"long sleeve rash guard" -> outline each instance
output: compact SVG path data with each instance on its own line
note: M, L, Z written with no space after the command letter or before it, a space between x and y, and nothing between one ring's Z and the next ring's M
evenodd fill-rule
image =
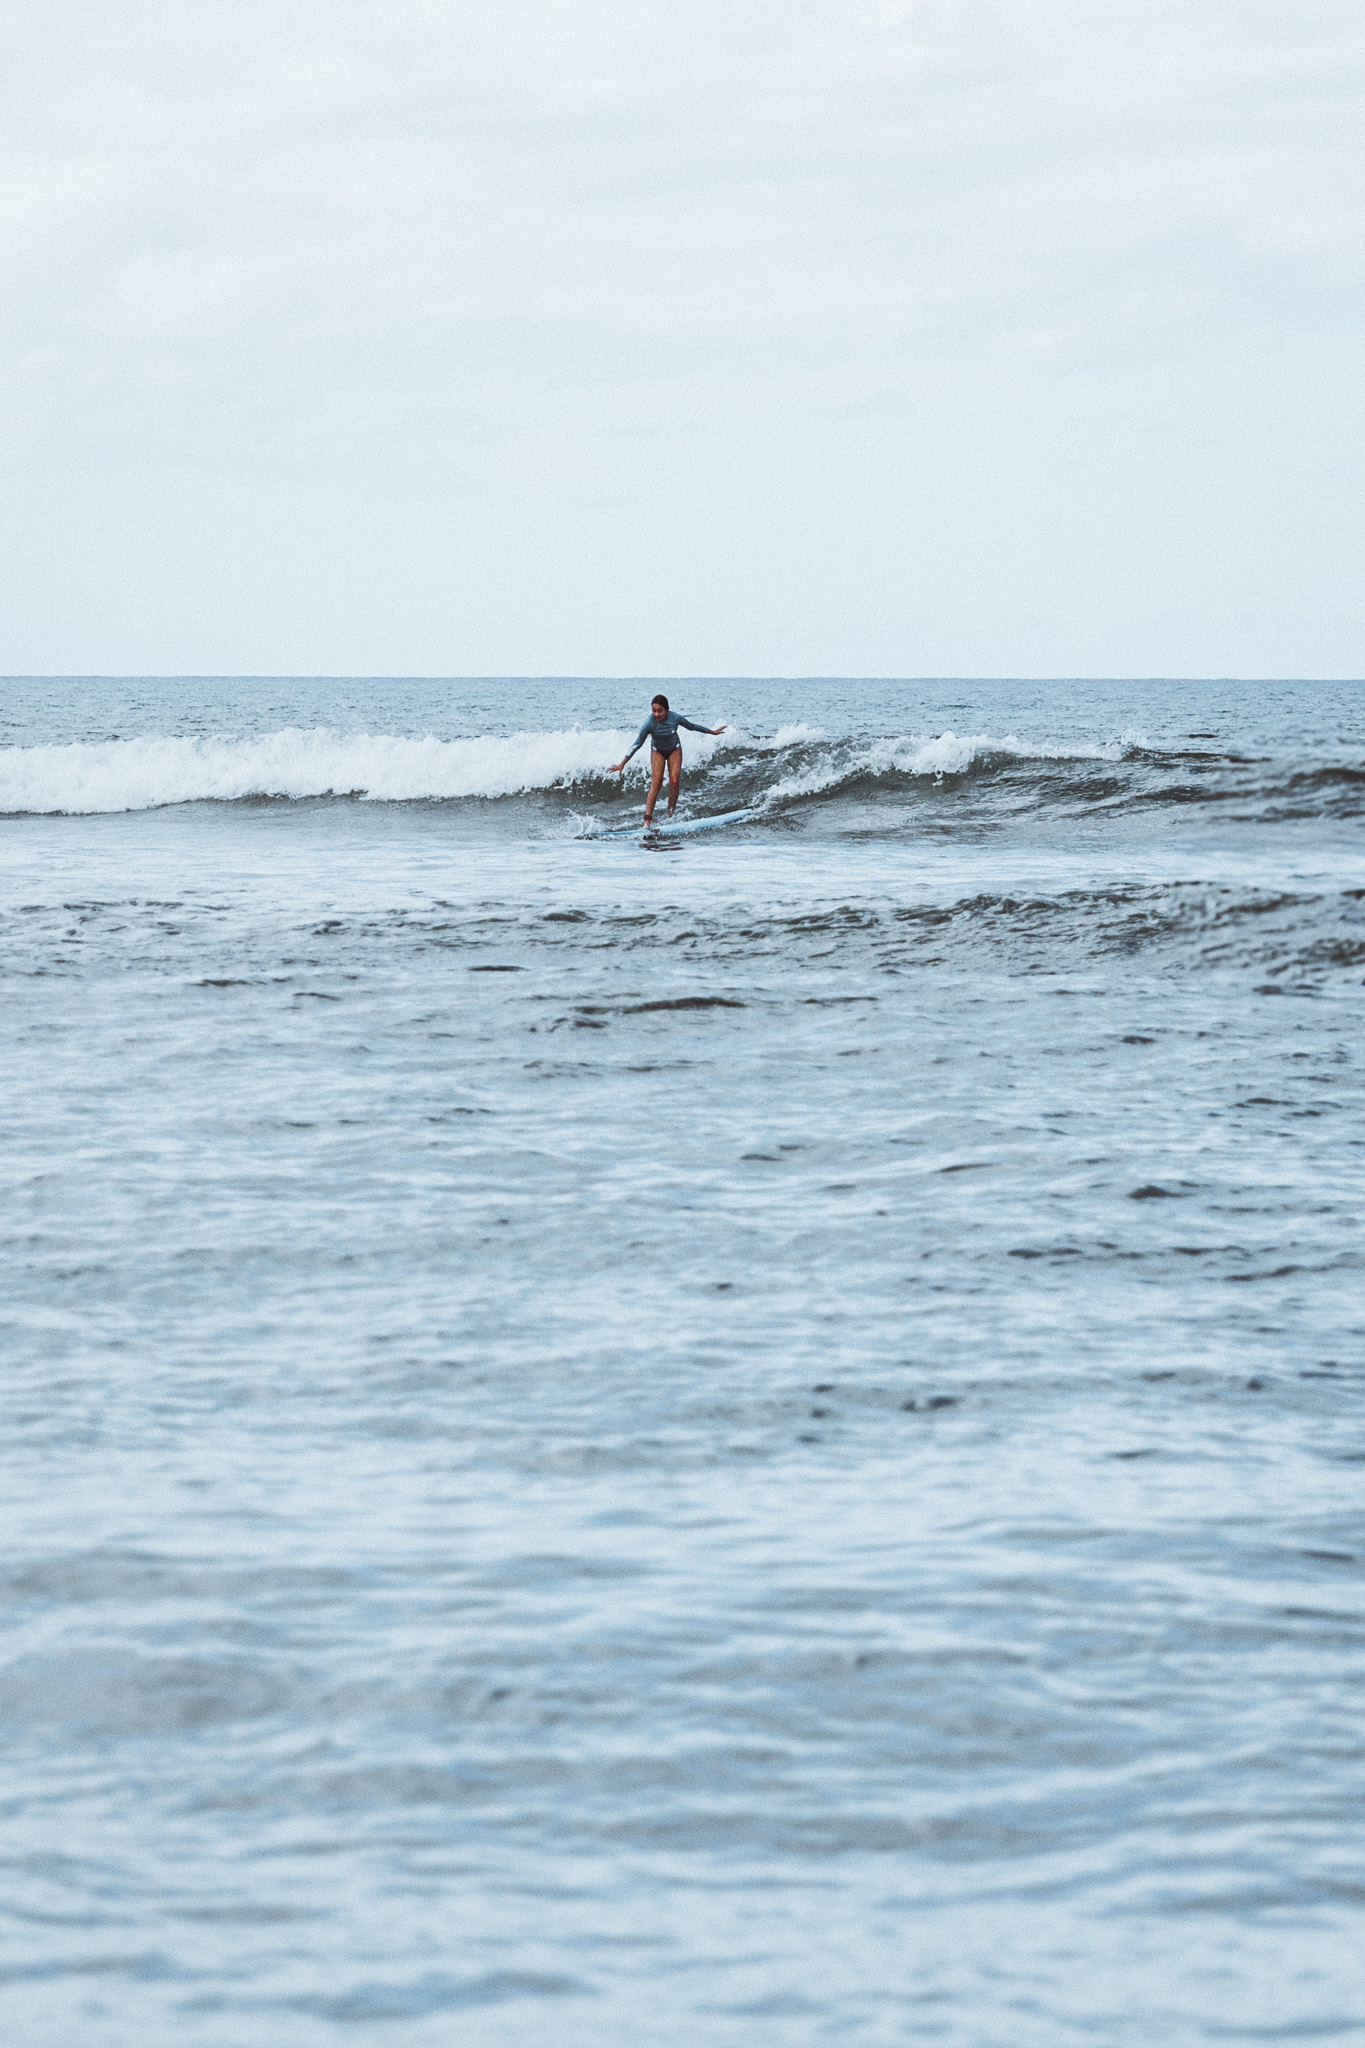
M679 744L678 731L679 726L695 732L706 733L710 730L697 724L675 711L670 711L662 719L651 716L642 726L634 744L625 758L628 762L648 738L652 740L653 750L668 755Z

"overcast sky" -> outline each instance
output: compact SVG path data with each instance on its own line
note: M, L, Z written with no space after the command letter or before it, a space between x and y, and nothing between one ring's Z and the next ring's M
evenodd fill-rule
M496 0L6 0L0 19L0 549L0 670L14 672L1147 674L1360 675L1365 669L1361 486L1365 180L1365 7L1346 0Z

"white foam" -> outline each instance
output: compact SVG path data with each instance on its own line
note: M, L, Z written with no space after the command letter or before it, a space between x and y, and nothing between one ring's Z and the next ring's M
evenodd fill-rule
M800 773L785 778L768 793L768 802L816 794L857 777L896 774L934 778L969 772L972 767L994 761L1023 760L1120 759L1125 743L1042 745L1026 742L1012 734L999 737L983 734L960 736L947 731L932 738L906 736L886 739L829 752Z
M201 801L231 801L254 797L301 798L342 795L376 802L498 797L601 783L634 739L634 731L573 729L451 740L289 728L256 737L158 737L56 746L0 749L0 814L121 812ZM728 756L779 757L789 748L815 749L802 768L778 780L762 799L768 803L818 794L857 777L893 773L934 778L962 773L995 760L1119 759L1127 739L1107 745L1035 745L1010 735L901 736L871 741L840 740L815 727L799 724L780 728L770 740L731 730L722 741L689 733L687 751L691 766L700 766L722 746ZM634 782L648 775L649 752L641 750L626 771Z
M830 736L823 728L796 723L780 727L766 745L773 750L780 750L793 745L823 741ZM766 743L754 742L760 746Z
M287 729L255 738L155 737L97 743L0 749L0 813L87 813L129 811L204 800L229 801L256 796L298 798L348 794L374 801L496 797L536 790L563 789L603 776L634 738L619 731L567 730L459 740L407 739L371 734L343 735L324 729Z

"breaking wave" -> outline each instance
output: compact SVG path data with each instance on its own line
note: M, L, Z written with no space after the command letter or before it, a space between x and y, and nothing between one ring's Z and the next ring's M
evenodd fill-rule
M1171 808L1226 802L1250 803L1268 820L1309 815L1357 816L1365 812L1365 769L1354 759L1281 760L1153 747L1135 731L1110 740L1039 742L1008 733L868 735L794 723L764 737L732 728L722 738L686 735L687 795L704 809L754 807L771 816L845 804L916 803L952 793L1013 811L1058 805L1075 810ZM291 728L250 736L162 736L0 749L0 816L127 812L194 803L348 799L371 803L494 802L518 797L569 814L577 830L610 821L622 786L609 767L632 744L633 730L574 728L448 739ZM648 753L641 751L626 770L626 782L638 791L648 775Z
M0 812L7 815L127 812L197 802L346 797L373 802L452 801L553 793L604 794L618 786L607 770L634 738L626 731L573 729L460 739L416 738L289 728L255 737L160 737L0 749ZM731 732L722 741L688 734L687 755L691 775L708 770L725 785L744 781L746 800L776 805L831 794L853 783L940 780L1030 761L1119 761L1130 744L1050 747L986 735L839 739L816 727L792 724L765 738ZM648 756L641 752L626 771L632 781L644 781Z
M949 731L930 738L904 737L847 742L840 746L800 750L801 755L769 790L769 801L780 803L829 794L855 785L955 778L1031 762L1040 763L1118 761L1137 743L1134 735L1106 745L1036 745L1011 734L999 739L985 734L959 736Z
M621 734L565 731L458 740L422 739L290 728L252 738L159 737L0 750L0 812L83 814L140 810L192 802L337 796L393 802L503 796L540 789L569 788L602 774L612 746L630 744Z

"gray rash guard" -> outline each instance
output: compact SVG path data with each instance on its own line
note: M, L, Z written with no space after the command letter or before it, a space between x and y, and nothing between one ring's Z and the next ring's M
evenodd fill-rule
M653 750L668 756L680 743L677 730L679 725L695 732L706 733L710 730L700 726L675 711L670 711L661 719L651 716L642 726L634 744L625 758L627 762L649 737L652 741Z

